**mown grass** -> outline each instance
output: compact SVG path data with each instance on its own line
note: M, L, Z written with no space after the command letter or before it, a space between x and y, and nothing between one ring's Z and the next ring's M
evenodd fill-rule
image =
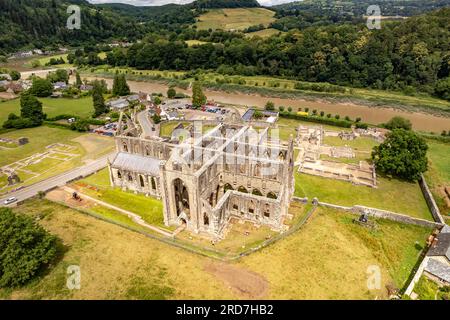
M329 137L324 137L323 143L330 146L347 146L355 150L356 151L369 151L371 152L374 147L380 144L380 143L375 140L371 138L365 137L358 137L357 139L353 140L344 140L339 137L335 137L327 136Z
M429 220L433 220L418 183L411 183L397 180L378 177L377 188L372 188L364 186L353 185L349 182L304 174L301 174L295 171L295 195L301 197L307 197L310 199L317 197L320 201L345 206L361 205L371 207L387 210L415 217Z
M63 98L39 98L43 105L43 112L46 113L49 118L64 114L68 114L81 117L91 117L94 110L93 107L92 97L84 97L79 99ZM0 124L7 120L9 113L15 113L16 115L20 115L20 99L15 99L7 101L3 102L0 102Z
M262 24L266 26L275 20L274 18L275 12L264 8L236 8L232 9L213 9L209 10L204 14L199 17L196 23L197 29L201 30L205 29L241 30L250 27L250 26Z
M144 221L152 225L165 228L163 214L163 205L161 201L154 198L130 192L123 191L117 188L111 188L109 180L109 173L106 168L84 179L80 180L77 184L82 187L82 192L97 199L120 208L131 212L141 216ZM87 184L98 187L98 191L93 190L83 186Z
M322 126L325 130L341 132L339 131L349 131L352 129L346 128L342 128L334 126L326 125L304 121L292 119L283 118L279 118L277 122L278 128L270 130L272 134L279 134L279 139L284 141L288 141L291 134L295 140L297 134L297 130L300 125L307 126Z

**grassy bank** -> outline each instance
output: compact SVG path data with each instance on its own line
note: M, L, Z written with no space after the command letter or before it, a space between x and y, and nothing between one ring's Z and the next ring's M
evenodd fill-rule
M386 106L407 111L418 111L443 116L450 117L450 102L422 94L411 96L398 92L370 89L339 87L324 83L311 83L279 78L260 76L226 76L212 72L200 72L195 75L207 89L229 92L237 92L247 94L256 94L261 96L287 99L321 100L332 102L360 104L371 107L381 107ZM127 74L128 79L136 81L156 81L186 89L195 78L187 76L187 72L176 71L138 70L130 68L113 68L104 66L81 70L82 73L90 76L113 77L116 71ZM333 92L325 92L296 89L296 87L312 88L316 87L320 90L330 90ZM337 91L332 91L335 86Z

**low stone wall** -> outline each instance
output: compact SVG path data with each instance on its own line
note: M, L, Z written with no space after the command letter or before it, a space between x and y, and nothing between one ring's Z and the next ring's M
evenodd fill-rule
M435 221L442 224L446 224L443 218L431 192L429 188L423 175L422 173L419 183L420 186L427 203L428 206L432 214Z
M307 197L303 198L294 196L292 197L293 201L299 202L303 204L307 204L309 199Z
M380 209L356 205L352 207L348 207L322 202L318 202L319 205L322 206L345 211L356 215L360 215L366 213L370 216L378 218L386 219L398 222L416 225L432 228L438 227L442 227L442 224L425 220L424 219L416 218L401 214L393 212Z

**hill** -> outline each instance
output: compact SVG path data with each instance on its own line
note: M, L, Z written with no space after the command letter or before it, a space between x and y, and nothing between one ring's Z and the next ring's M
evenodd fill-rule
M62 44L79 45L89 42L96 43L110 39L123 37L132 41L140 37L145 31L145 26L138 24L132 18L105 8L98 7L90 4L84 0L23 0L19 1L13 0L0 0L0 44L0 55L20 48L27 47L31 48ZM66 28L68 16L66 9L71 4L78 4L81 8L81 30L70 30Z
M197 0L190 5L198 9L213 9L234 8L249 8L260 7L260 4L255 0Z

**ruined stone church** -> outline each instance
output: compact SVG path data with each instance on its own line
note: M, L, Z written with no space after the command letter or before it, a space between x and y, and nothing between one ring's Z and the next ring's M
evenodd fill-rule
M201 124L194 124L190 130L168 141L158 138L145 138L133 116L125 120L121 115L115 139L118 153L109 166L111 182L113 186L162 199L164 207L164 221L167 226L178 226L185 224L188 231L205 234L220 239L231 218L237 218L268 226L276 230L282 230L294 189L294 180L293 139L284 145L269 136L270 128L263 129L256 132L253 128L239 124L220 124L203 135Z

